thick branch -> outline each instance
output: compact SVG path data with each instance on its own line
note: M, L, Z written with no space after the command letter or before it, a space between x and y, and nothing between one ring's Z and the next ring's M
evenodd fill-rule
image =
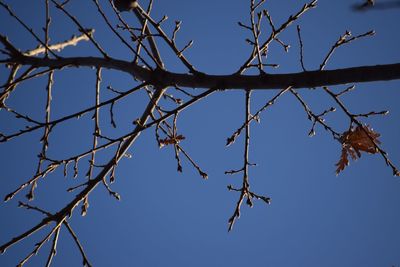
M14 63L24 65L30 65L36 67L47 67L56 68L86 66L91 67L99 67L118 70L128 73L140 80L165 86L175 86L197 88L245 89L279 89L291 86L294 88L305 88L351 83L379 81L400 79L400 63L394 64L356 67L332 70L314 71L301 72L297 73L275 74L245 75L232 74L234 75L181 74L160 70L152 71L127 61L94 57L78 57L54 59L47 59L23 56L19 56L14 58L1 61L4 63Z

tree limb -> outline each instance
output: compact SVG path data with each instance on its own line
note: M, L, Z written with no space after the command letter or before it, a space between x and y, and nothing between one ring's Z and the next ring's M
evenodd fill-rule
M131 74L134 78L156 84L161 84L165 86L175 86L197 88L243 89L279 89L291 86L294 88L305 88L334 85L350 83L380 81L400 79L400 63L370 66L366 66L329 70L300 72L296 73L272 74L248 75L240 75L236 74L230 75L187 74L175 73L163 70L149 70L131 62L110 58L108 59L96 57L77 57L54 59L22 56L1 60L0 62L13 64L28 65L35 67L49 67L54 68L75 67L85 66L90 67L99 67L117 70Z

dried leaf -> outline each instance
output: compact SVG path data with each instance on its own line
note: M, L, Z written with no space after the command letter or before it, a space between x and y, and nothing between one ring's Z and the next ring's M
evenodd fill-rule
M343 133L340 139L342 146L342 151L341 156L339 162L334 165L337 166L336 173L337 174L344 170L349 163L348 156L349 154L354 161L361 157L361 152L366 152L372 154L378 153L376 145L381 143L377 138L381 135L368 126L358 126L354 129L351 129Z
M344 170L344 169L349 163L347 155L347 151L346 148L343 147L342 150L341 157L338 163L334 164L337 166L336 173L337 174Z

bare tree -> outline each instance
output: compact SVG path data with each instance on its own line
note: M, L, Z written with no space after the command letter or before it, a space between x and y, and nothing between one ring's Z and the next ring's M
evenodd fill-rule
M4 197L7 202L26 191L26 196L30 202L35 198L35 189L45 176L60 175L60 169L66 177L73 176L73 185L66 190L75 193L72 200L53 212L26 202L19 201L19 206L41 213L43 217L40 222L1 245L0 249L2 253L15 244L28 238L41 229L47 229L47 234L34 246L33 251L20 261L19 266L24 265L48 240L52 242L46 266L50 266L56 251L60 230L65 228L76 243L85 266L91 266L80 240L71 226L69 218L78 206L82 217L88 213L90 193L99 185L104 187L113 198L120 199L120 195L112 189L111 184L115 181L117 164L125 157L131 157L129 150L135 143L142 132L153 129L159 147L169 146L173 149L178 172L182 172L182 159L186 159L204 180L209 176L181 144L186 137L178 129L179 117L186 109L216 92L228 90L240 90L244 92L244 121L227 139L226 146L233 144L239 136L243 135L243 161L239 168L228 170L225 174L241 174L240 186L228 185L228 190L238 193L238 198L228 223L228 231L232 229L240 215L243 202L251 207L256 200L270 204L271 198L250 189L249 168L255 165L249 158L250 130L252 123L260 120L260 115L272 106L284 95L291 94L301 106L311 123L310 136L314 136L316 127L321 126L332 138L340 143L342 149L340 158L336 165L336 173L343 171L351 159L356 160L364 153L378 154L396 177L400 173L379 141L380 134L365 123L364 119L373 116L387 115L388 111L369 111L362 113L353 113L343 100L343 96L355 89L354 83L400 79L400 63L324 70L337 49L358 40L371 37L376 33L371 30L355 35L346 30L328 49L326 56L315 70L306 69L304 61L302 31L298 24L296 39L299 46L299 61L302 71L293 73L274 73L272 69L280 66L268 60L270 45L277 44L287 51L290 47L279 36L317 6L317 0L313 0L301 6L281 24L276 24L265 6L265 0L249 1L249 21L238 23L238 27L248 33L246 41L250 47L249 54L237 71L229 75L212 74L198 70L186 55L193 44L192 40L182 45L178 38L182 23L176 20L170 33L167 29L172 26L167 17L157 18L152 15L153 0L138 3L134 0L92 0L94 19L104 23L119 47L129 52L123 59L114 57L112 49L98 40L95 29L88 28L86 20L76 17L68 8L74 1L45 0L40 2L45 10L43 34L36 31L13 9L13 5L0 0L0 7L35 40L37 46L24 52L5 35L0 34L1 50L0 64L7 68L7 76L1 86L2 91L0 97L1 112L15 118L16 126L0 133L0 142L7 143L39 132L41 145L36 170L29 179ZM73 68L90 68L89 73L94 73L94 82L86 85L94 90L93 101L77 111L54 116L53 92L57 85L58 74ZM55 156L50 151L49 140L56 129L84 116L90 117L91 137L90 144L67 156L62 153ZM34 107L42 112L42 119L13 107L8 101L25 85L34 85L37 80L46 81L45 107ZM143 93L148 96L148 103L135 109L141 114L131 118L135 129L116 130L118 114L115 110L116 104ZM311 91L322 91L336 105L319 112L313 111L301 94L300 88L307 88ZM75 26L64 30L77 33L68 40L61 41L51 35L52 24L59 18L54 15L56 11ZM110 70L126 74L132 77L132 87L126 91L115 88L104 73ZM326 116L338 109L347 117L348 126L345 131L340 131L325 120ZM254 90L275 90L276 94L257 110L251 107ZM176 61L185 68L185 72L173 72L174 67L162 57L167 49L174 54ZM79 56L79 48L90 43L93 55ZM100 114L108 114L109 123L100 122ZM135 24L128 19L128 15L137 17ZM108 96L106 100L101 101L103 94ZM374 5L371 0L364 5ZM67 51L72 45L77 47ZM336 88L330 86L343 85Z

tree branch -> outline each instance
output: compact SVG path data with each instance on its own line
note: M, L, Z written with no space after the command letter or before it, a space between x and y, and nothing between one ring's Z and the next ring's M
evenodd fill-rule
M169 72L164 70L149 70L131 62L110 58L108 59L96 57L77 57L53 59L22 56L1 60L0 63L11 63L36 67L46 67L57 68L85 66L90 67L99 67L117 70L128 73L137 79L151 83L159 83L165 86L175 86L197 88L243 89L279 89L291 86L294 88L305 88L334 85L350 83L379 81L400 79L400 63L381 65L357 67L329 70L279 74L243 75L234 74L230 75L185 74Z

